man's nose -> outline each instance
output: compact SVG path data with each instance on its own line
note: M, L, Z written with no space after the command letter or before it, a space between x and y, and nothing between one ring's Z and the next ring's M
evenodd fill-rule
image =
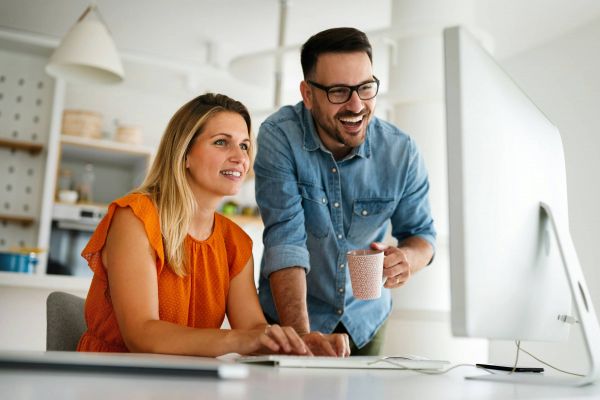
M363 108L363 103L359 96L357 91L353 91L350 98L347 103L347 108L351 111L355 112L356 113L360 112Z

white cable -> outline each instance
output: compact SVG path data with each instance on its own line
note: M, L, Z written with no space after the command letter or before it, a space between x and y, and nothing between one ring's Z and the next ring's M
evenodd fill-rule
M382 358L368 364L371 365L381 362L388 363L400 368L398 369L403 370L412 371L428 375L439 375L444 374L456 368L461 367L473 367L478 369L482 369L489 373L493 374L494 373L484 368L480 368L473 364L458 364L450 367L444 370L427 369L407 367L400 362L394 361L390 359L386 358Z
M517 346L517 352L522 351L530 356L539 362L553 369L562 373L582 377L586 376L584 374L580 374L563 370L548 363L535 356L526 350L521 347L520 346L520 341L514 341ZM517 358L518 360L518 355Z

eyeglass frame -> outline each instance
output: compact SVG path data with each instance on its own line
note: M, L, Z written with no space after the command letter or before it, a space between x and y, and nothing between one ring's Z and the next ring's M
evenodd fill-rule
M364 82L360 84L351 86L349 85L338 85L326 86L318 83L311 80L306 80L307 83L321 90L325 91L328 101L333 104L343 104L347 102L351 99L353 93L356 92L358 96L361 100L371 100L377 96L380 84L380 80L373 75L373 80L368 82ZM339 102L333 102L329 97L329 91L335 88L346 88L350 89L348 97L345 101ZM377 86L375 94L371 98L363 99L360 95L358 89L362 86L371 83L376 83Z

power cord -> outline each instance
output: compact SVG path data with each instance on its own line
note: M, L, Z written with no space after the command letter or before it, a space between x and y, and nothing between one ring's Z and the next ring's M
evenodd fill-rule
M482 369L491 374L494 372L488 370L484 368L480 368L473 364L458 364L450 367L444 370L430 369L416 368L408 367L400 362L384 357L369 363L371 365L382 362L387 363L393 365L397 367L401 370L413 371L419 373L427 375L440 375L445 374L454 369L461 367L471 367L479 369Z
M430 375L440 375L445 374L454 369L461 367L473 367L487 372L491 374L495 374L495 372L483 367L472 364L458 364L450 367L444 370L415 368L408 367L401 362L393 360L387 357L383 357L368 364L371 365L382 362L392 364L402 370L412 371L423 374ZM542 360L520 346L522 341L518 340L515 343L517 350L514 363L512 369L508 374L512 374L516 372L519 359L520 352L523 352L544 365L562 373L580 377L584 377L585 375L564 370L550 364Z
M582 377L586 376L584 374L580 374L564 370L554 366L540 359L521 347L520 340L514 342L517 347L516 357L512 371L508 374L512 374L516 370L519 357L519 353L522 351L539 362L559 372L567 374Z

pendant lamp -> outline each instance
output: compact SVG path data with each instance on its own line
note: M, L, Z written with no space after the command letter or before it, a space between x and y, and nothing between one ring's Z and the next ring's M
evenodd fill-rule
M121 82L124 77L123 67L114 42L95 4L92 4L84 11L75 24L65 36L50 58L46 71L51 76L64 79L69 82L94 83L108 84ZM98 19L91 18L90 13L96 12Z

